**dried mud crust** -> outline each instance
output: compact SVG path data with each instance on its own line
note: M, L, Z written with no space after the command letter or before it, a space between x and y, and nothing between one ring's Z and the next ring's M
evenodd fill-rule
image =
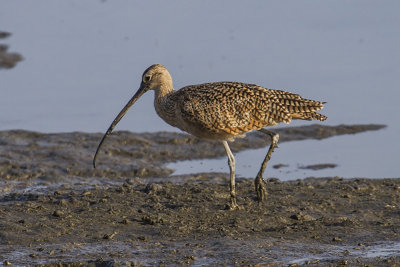
M261 204L257 203L254 198L254 187L252 181L240 179L237 185L239 210L232 211L224 209L228 198L227 185L208 182L219 174L188 177L199 182L191 182L180 185L169 183L140 183L136 180L129 180L120 186L114 186L104 189L94 189L78 193L71 190L53 192L47 195L15 194L2 197L0 201L0 244L5 255L4 247L29 246L36 249L33 256L39 259L49 257L49 251L45 244L75 244L100 243L104 246L117 242L131 245L135 247L149 247L155 250L147 256L146 261L155 264L191 264L201 256L218 255L219 263L232 264L255 264L281 262L273 259L281 252L273 252L276 247L282 248L290 244L300 244L293 252L306 253L301 244L311 246L318 254L324 245L342 245L360 247L372 242L399 239L400 225L400 179L383 179L379 180L359 179L348 180L339 178L310 179L288 182L280 182L274 179L268 183L268 200ZM318 264L328 264L344 261L348 263L379 262L383 264L397 262L397 258L364 259L360 257L356 258L341 253L335 261L317 260ZM105 259L118 259L113 251L91 256ZM228 245L231 243L239 244L239 249ZM163 248L175 248L175 253ZM210 255L200 255L206 250ZM180 250L187 254L181 256Z

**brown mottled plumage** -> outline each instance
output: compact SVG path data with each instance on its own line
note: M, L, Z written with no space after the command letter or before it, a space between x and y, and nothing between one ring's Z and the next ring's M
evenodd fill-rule
M272 142L265 159L255 181L256 189L259 199L263 200L266 193L265 182L262 177L266 165L279 139L279 135L262 128L268 126L272 126L281 123L290 123L292 119L310 120L314 119L324 121L327 117L316 112L322 109L325 102L304 99L299 95L284 91L264 88L258 85L235 82L216 82L186 86L174 92L171 75L163 65L155 64L146 69L143 74L140 88L116 118L111 125L98 146L93 162L94 166L97 154L104 140L112 131L115 126L128 110L142 94L149 90L155 90L154 104L157 114L169 124L200 138L222 140L229 159L230 173L231 202L230 207L237 208L234 177L235 167L235 160L226 141L230 141L237 137L243 137L247 132L258 130L271 136Z
M293 119L304 119L309 120L314 119L325 120L326 117L315 112L323 107L323 102L319 102L305 99L298 95L283 91L267 89L256 85L236 82L215 82L205 84L186 86L179 90L166 95L163 103L168 102L174 111L173 117L174 119L170 124L194 135L201 138L224 140L231 140L238 136L253 130L257 130L263 127L276 125L281 122L288 123ZM164 114L158 113L164 119Z

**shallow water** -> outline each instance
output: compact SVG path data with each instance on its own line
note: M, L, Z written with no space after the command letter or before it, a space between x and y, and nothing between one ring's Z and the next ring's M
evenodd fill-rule
M365 258L371 258L380 257L385 258L393 256L398 256L400 252L400 242L383 242L364 246L335 246L331 245L325 246L320 246L319 249L324 252L319 255L314 254L310 255L305 254L305 257L299 257L295 259L291 259L286 263L293 264L303 264L308 261L312 262L316 260L321 261L326 261L330 260L343 258L348 257L352 257L356 258L360 257ZM299 246L307 246L306 244L302 244Z
M14 265L35 264L48 264L62 261L70 263L73 258L82 261L89 261L101 255L103 260L116 264L123 264L129 262L136 262L147 265L158 264L160 257L167 261L185 255L190 258L190 266L201 266L213 264L220 264L224 262L218 255L223 254L237 253L244 254L258 254L260 264L266 263L271 264L275 263L280 265L330 262L342 259L352 259L357 258L370 259L379 257L384 258L399 256L400 248L400 242L379 242L374 244L350 246L336 245L320 245L293 243L281 243L277 244L265 242L263 247L256 241L219 240L208 242L206 246L195 251L191 248L186 248L186 243L166 242L151 244L140 244L125 242L78 243L42 245L37 247L9 246L0 246L2 257ZM242 252L237 252L239 247Z
M307 140L287 142L280 144L273 154L265 174L266 177L276 177L283 181L309 177L333 177L337 176L350 178L357 177L375 178L394 177L399 177L400 173L400 167L398 157L382 157L382 155L376 152L384 149L391 150L390 144L382 140L387 134L386 129L377 131L362 133L354 135L337 136L322 140ZM213 159L191 160L167 164L167 167L175 170L174 174L178 175L202 172L229 172L226 156L218 159ZM238 176L247 177L255 177L258 171L267 151L267 148L251 149L237 153L236 158L236 170ZM326 168L317 170L305 169L306 166L317 164L325 164L328 163L338 165L333 168ZM272 166L282 164L287 165L280 168L275 168Z
M323 111L329 118L326 124L379 123L387 124L389 128L379 133L369 133L362 137L341 137L331 141L286 144L272 156L276 163L288 163L290 167L279 172L271 171L271 175L289 179L292 173L301 177L330 175L331 171L346 177L360 176L373 177L391 176L398 177L400 173L398 160L400 126L397 122L399 91L397 87L400 70L400 35L396 27L400 22L397 12L400 7L399 1L387 1L383 6L374 1L353 1L345 4L334 1L307 3L281 1L244 3L240 1L198 2L157 1L151 5L141 2L107 1L71 1L60 3L47 0L42 2L16 1L1 2L0 21L3 30L11 32L12 36L1 41L10 45L10 51L20 52L25 59L13 69L0 72L2 98L0 98L0 129L23 129L47 132L68 132L73 131L104 132L114 117L138 88L142 71L151 64L157 62L165 64L172 74L177 88L189 84L221 80L233 80L260 84L266 87L293 91L306 97L329 102ZM117 129L126 129L136 132L174 130L155 115L151 93L144 96L121 122ZM258 163L264 155L262 150L238 156L242 176L252 176L257 167L247 171L246 159ZM319 172L298 171L297 165L322 163L338 163L338 168ZM177 173L183 173L183 165L176 165ZM302 152L312 150L312 155ZM237 10L241 10L241 15L237 16ZM203 167L192 167L201 171Z

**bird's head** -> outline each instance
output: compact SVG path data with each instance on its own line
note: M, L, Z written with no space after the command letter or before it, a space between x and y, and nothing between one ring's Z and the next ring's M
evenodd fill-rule
M166 68L163 65L159 64L154 64L145 70L142 76L142 79L140 87L137 93L143 91L143 93L149 90L156 90L164 86L166 86L172 88L172 79L170 74Z
M142 80L139 88L135 94L120 112L114 120L101 140L97 148L95 155L93 159L93 166L96 167L96 161L97 155L104 141L108 135L110 135L114 128L117 124L122 118L133 104L146 92L150 90L159 90L162 88L168 88L172 89L172 79L167 69L163 65L159 64L154 64L145 70L142 76Z

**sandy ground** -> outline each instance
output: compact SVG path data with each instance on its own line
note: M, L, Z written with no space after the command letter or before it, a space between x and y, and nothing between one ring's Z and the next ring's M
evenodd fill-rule
M99 169L92 169L91 159L102 134L74 133L47 134L25 131L1 131L0 137L0 259L4 265L79 266L147 266L162 265L290 266L306 265L325 266L400 266L400 244L399 240L400 222L400 179L371 179L315 178L286 182L275 179L268 179L268 200L262 203L256 202L253 179L238 179L238 203L242 209L232 211L226 209L229 193L226 173L210 173L170 177L171 170L166 169L163 163L179 160L223 156L223 149L212 142L202 141L184 134L172 133L143 133L118 132L108 140L99 159ZM282 128L277 130L281 135L281 142L311 138L321 139L340 134L353 134L364 131L381 129L381 125L325 126L312 125L307 127ZM268 145L263 135L255 133L244 139L240 139L232 145L234 151Z

